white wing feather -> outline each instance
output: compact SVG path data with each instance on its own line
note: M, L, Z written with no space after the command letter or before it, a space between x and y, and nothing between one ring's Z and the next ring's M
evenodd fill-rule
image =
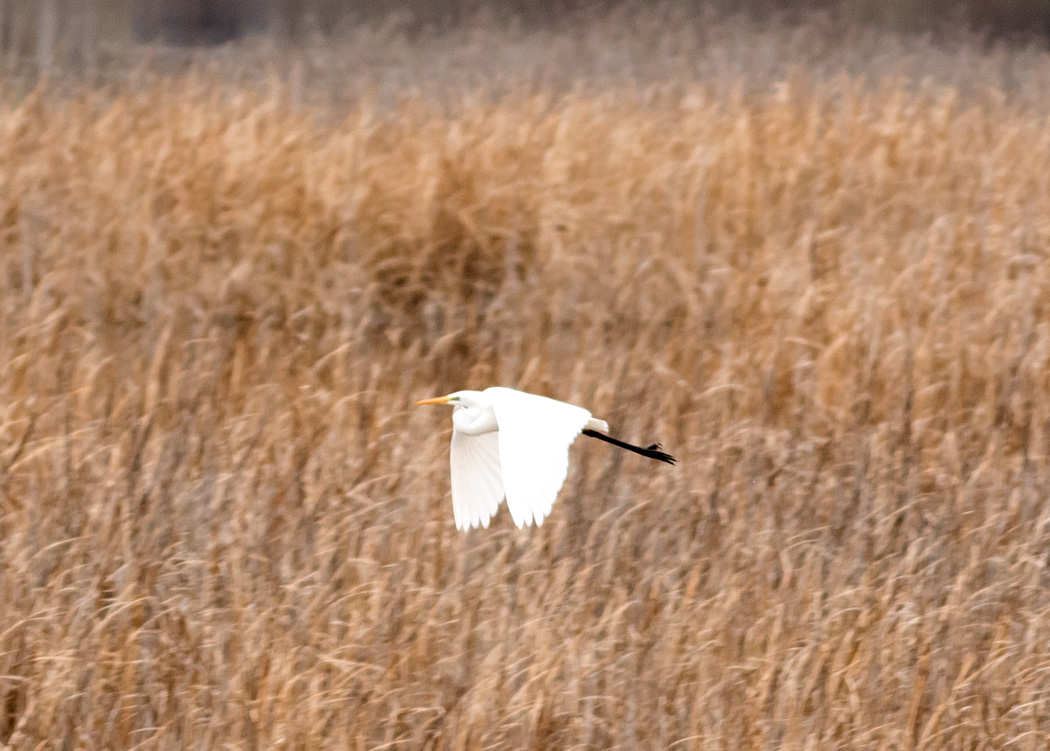
M534 522L539 526L550 512L557 495L567 476L569 447L591 419L591 414L583 408L544 397L494 386L484 392L491 397L498 425L499 458L508 507L515 523L519 528Z
M496 513L504 494L497 433L492 432L476 436L467 435L453 429L450 454L452 495L455 522L458 529L465 531L477 526L488 527L490 518Z

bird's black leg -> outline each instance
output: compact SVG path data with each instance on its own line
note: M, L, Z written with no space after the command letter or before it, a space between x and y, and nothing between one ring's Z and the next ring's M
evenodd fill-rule
M676 459L672 456L662 451L660 444L653 444L648 447L644 448L627 443L593 430L587 429L582 431L583 434L606 442L619 447L647 457L671 464L676 464Z

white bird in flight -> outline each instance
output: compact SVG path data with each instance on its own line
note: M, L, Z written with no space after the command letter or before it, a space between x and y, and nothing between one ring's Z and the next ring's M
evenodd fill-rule
M504 496L516 527L520 528L533 522L539 527L549 513L568 472L568 448L580 433L657 460L672 464L677 461L656 444L643 448L620 441L607 435L609 428L605 421L594 418L586 409L560 401L503 387L492 387L482 391L458 391L448 395L419 401L416 405L449 404L454 407L450 462L453 506L456 527L465 531L478 526L488 527Z

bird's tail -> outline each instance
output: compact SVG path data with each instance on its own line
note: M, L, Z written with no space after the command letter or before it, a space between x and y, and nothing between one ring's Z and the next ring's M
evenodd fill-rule
M606 421L591 417L588 421L584 428L606 434L609 432L609 427Z

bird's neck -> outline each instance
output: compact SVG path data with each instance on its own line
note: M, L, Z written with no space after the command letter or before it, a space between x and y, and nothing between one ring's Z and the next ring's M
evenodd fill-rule
M466 435L480 435L498 430L498 426L494 412L490 406L486 408L456 408L453 413L453 420L454 426L457 431Z

